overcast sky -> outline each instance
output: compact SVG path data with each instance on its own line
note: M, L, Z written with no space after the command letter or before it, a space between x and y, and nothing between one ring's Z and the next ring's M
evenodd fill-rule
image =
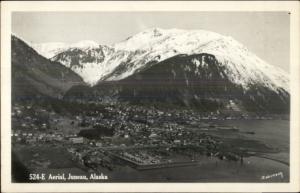
M33 43L54 42L63 42L72 43L84 40L92 40L101 44L112 44L123 40L143 30L150 28L157 27L165 29L173 28L184 29L201 29L211 31L232 37L246 46L251 51L270 64L278 66L288 72L289 70L289 14L286 12L14 12L12 18L12 32L26 40Z

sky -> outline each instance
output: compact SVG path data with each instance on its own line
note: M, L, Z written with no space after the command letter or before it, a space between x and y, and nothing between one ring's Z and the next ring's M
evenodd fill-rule
M12 32L27 41L33 43L60 42L73 43L84 40L92 40L100 44L109 45L125 40L128 37L147 29L156 27L166 29L174 28L190 30L197 29L212 31L224 35L232 37L247 47L252 52L262 59L272 65L278 66L289 73L289 50L290 44L289 40L290 18L288 12L14 12L12 16Z

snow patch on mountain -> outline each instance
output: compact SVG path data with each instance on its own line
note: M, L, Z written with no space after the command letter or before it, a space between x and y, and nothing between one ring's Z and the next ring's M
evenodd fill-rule
M71 69L81 76L85 82L86 82L92 86L94 85L101 79L112 71L123 61L127 58L128 54L126 52L121 54L117 57L109 56L111 55L106 55L103 62L99 63L87 63L81 64L85 66L83 67L75 66L71 67Z
M51 58L51 60L59 62L63 64L71 69L82 77L85 82L92 86L96 84L98 81L111 72L121 63L127 59L130 52L122 51L117 51L113 48L108 46L102 45L92 47L84 48L70 48L62 52Z

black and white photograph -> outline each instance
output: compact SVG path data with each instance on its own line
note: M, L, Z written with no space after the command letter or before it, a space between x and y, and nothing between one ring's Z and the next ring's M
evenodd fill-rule
M112 183L222 183L277 183L282 184L291 182L291 70L291 11L277 11L76 11L11 11L10 34L11 97L10 120L11 183Z

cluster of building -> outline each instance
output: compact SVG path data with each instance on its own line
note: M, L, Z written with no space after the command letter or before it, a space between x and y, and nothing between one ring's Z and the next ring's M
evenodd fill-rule
M47 143L62 142L66 142L72 144L82 144L86 142L86 140L82 137L77 136L76 134L72 135L68 135L66 136L61 132L48 133L36 132L30 132L19 130L13 130L11 134L12 140L13 142L30 144L34 145L37 143Z
M189 110L170 109L162 111L153 107L148 107L116 104L113 106L107 106L102 109L85 112L84 111L76 115L70 115L70 127L75 127L83 129L107 129L113 131L113 136L108 136L100 133L98 139L90 139L80 136L75 132L71 134L64 132L64 128L53 129L57 126L60 121L60 115L41 109L34 109L30 106L14 106L12 113L13 120L12 141L18 143L36 144L50 143L65 146L75 161L86 167L91 168L96 170L99 165L111 169L113 168L112 159L114 154L125 160L141 165L159 164L172 159L167 156L163 157L154 151L143 151L146 149L162 149L165 151L170 148L185 148L193 147L188 151L202 151L209 155L224 156L219 150L222 143L221 139L208 134L198 128L201 126L209 129L209 124L203 124L203 119L213 119L217 116L213 113L209 114L201 115L195 111ZM139 151L132 151L131 147L139 148ZM112 153L115 149L120 150L117 154Z

